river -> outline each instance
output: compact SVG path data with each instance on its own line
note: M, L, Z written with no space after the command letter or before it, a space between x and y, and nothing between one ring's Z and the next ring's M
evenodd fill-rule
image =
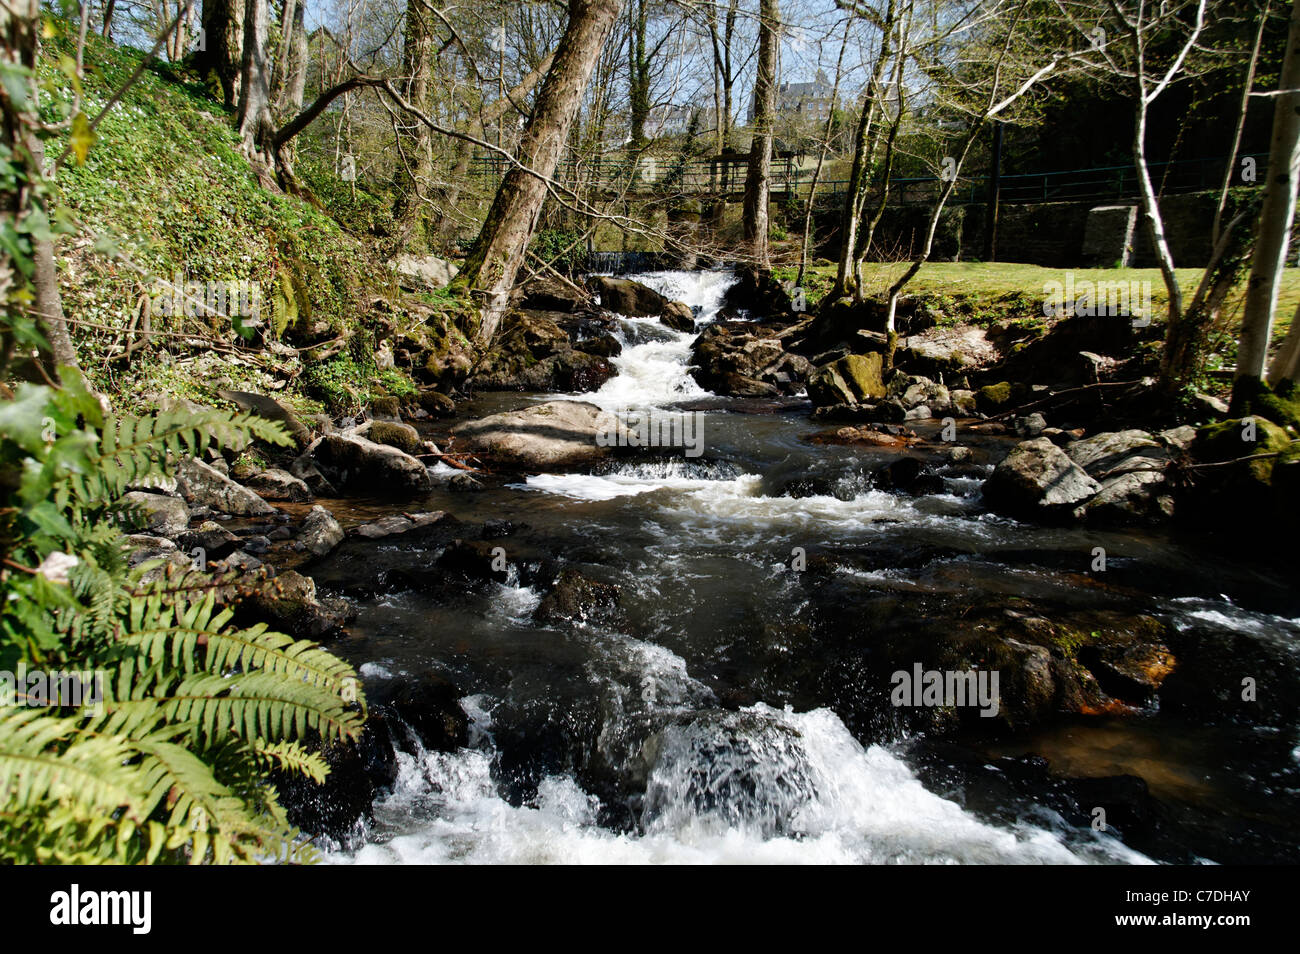
M705 453L494 483L478 494L439 492L423 503L469 521L510 521L589 576L620 587L619 615L555 627L532 621L541 596L512 565L510 579L451 597L400 591L364 599L341 652L359 666L369 688L431 671L455 685L471 724L469 745L451 753L425 751L409 739L398 754L398 782L374 805L374 817L327 854L337 863L540 862L1116 863L1265 861L1295 858L1300 758L1293 704L1207 718L1175 707L1071 720L987 739L964 731L932 737L896 721L864 661L873 650L961 626L970 605L1001 601L1064 613L1109 610L1155 614L1183 635L1183 645L1257 647L1273 681L1296 697L1300 597L1278 568L1221 560L1211 544L1154 534L1035 527L991 514L979 502L979 483L1008 445L987 439L963 465L931 464L929 492L901 494L877 487L871 475L892 452L813 442L807 402L757 402L711 396L686 373L692 337L644 319L622 321L618 375L583 399L613 411L634 407L701 411ZM1121 837L1061 809L1056 780L1123 775L1142 777L1160 817L1138 837ZM725 272L664 272L633 276L712 320L731 279ZM486 394L469 404L473 415L524 406L546 395ZM1106 578L1087 574L1089 555L1100 545L1109 556ZM437 555L407 546L401 558L427 564ZM793 572L790 560L801 552L818 574Z

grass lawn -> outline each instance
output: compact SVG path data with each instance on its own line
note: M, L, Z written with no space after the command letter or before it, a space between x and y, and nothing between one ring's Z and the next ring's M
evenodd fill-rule
M1053 281L1064 283L1067 270L1012 263L966 263L932 262L923 266L905 290L912 295L937 296L990 302L1008 296L1042 300L1045 283ZM1099 268L1095 269L1070 269L1076 282L1149 281L1157 319L1162 315L1168 300L1159 269ZM1283 336L1300 301L1300 268L1287 268L1284 276L1274 330L1275 336ZM883 295L892 281L906 270L908 263L867 263L864 267L866 290L869 295ZM833 285L835 267L824 265L811 268L805 282L809 304L815 304ZM1186 300L1193 294L1202 274L1200 269L1177 269L1178 279ZM1244 297L1244 282L1228 302L1227 314L1235 321ZM792 279L797 269L788 267L776 270L781 279Z

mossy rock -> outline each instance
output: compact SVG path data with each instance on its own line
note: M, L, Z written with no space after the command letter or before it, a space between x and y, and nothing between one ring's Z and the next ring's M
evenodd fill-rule
M419 393L418 398L419 405L430 415L443 417L453 415L455 411L455 402L451 397L438 391L424 390Z
M367 433L368 438L374 442L397 448L408 454L415 454L421 451L421 442L418 432L412 427L406 424L384 421L372 421Z
M1288 386L1285 392L1274 392L1256 381L1254 387L1241 403L1240 412L1265 418L1274 423L1282 426L1300 430L1300 396L1293 386Z
M1261 415L1219 422L1201 427L1192 451L1199 460L1211 463L1219 463L1257 455L1293 453L1291 438L1284 429ZM1261 484L1270 485L1277 458L1264 458L1246 462L1252 479ZM1253 424L1253 440L1247 439L1252 435L1248 424Z
M369 404L373 413L388 418L400 418L402 410L402 402L400 398L387 394L374 396Z
M1013 391L1011 383L1006 381L982 387L977 391L977 403L981 410L995 410L1003 407L1010 402Z

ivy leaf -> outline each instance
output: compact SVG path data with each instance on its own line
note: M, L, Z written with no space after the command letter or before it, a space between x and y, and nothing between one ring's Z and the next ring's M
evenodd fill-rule
M84 112L79 111L73 119L72 126L72 131L69 144L73 151L79 165L85 163L89 151L96 139L96 135L89 122Z

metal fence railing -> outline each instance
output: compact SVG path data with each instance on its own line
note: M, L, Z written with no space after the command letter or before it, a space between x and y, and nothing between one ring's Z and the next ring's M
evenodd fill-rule
M643 155L639 157L601 157L591 161L562 160L553 178L571 188L639 195L726 196L742 192L748 159L744 155L695 158ZM1120 200L1138 197L1139 185L1136 169L1130 164L1094 168L1000 175L999 202L1006 204ZM1149 164L1149 171L1158 194L1187 193L1219 188L1227 159L1220 157ZM809 196L815 169L790 157L773 158L770 177L771 191L778 196ZM892 177L890 205L928 204L935 199L944 183L938 176L922 177ZM949 203L955 205L986 203L989 195L991 177L961 175ZM473 158L470 173L491 183L500 179L512 163L504 157L494 155ZM1238 157L1238 182L1248 181L1240 175L1248 165L1257 182L1266 174L1267 153ZM829 198L846 193L849 180L822 178L818 181L818 197Z

